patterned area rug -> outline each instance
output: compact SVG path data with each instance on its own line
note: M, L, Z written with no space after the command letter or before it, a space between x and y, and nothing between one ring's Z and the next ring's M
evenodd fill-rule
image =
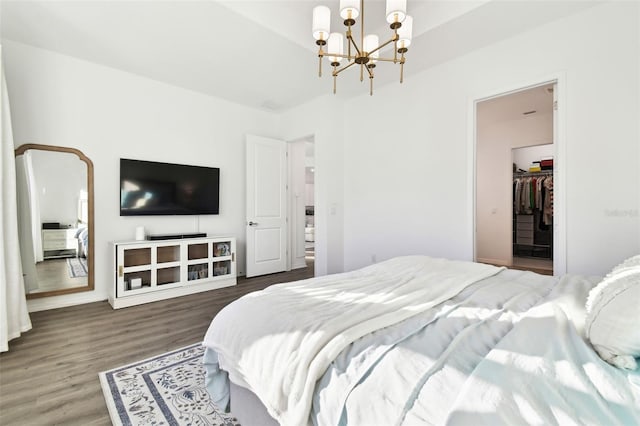
M72 278L83 277L87 276L87 267L85 258L79 258L74 257L70 258L67 258L67 263L70 277Z
M105 372L98 373L113 425L196 425L239 426L237 420L231 415L218 410L211 401L204 384L205 370L202 362L204 347L200 343Z

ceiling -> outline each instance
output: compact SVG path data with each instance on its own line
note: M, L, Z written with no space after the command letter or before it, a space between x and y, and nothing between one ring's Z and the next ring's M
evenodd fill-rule
M4 39L46 49L248 106L269 111L283 111L332 92L328 61L323 61L324 77L318 78L317 48L311 35L312 8L319 4L327 4L332 10L332 31L341 31L344 27L337 16L338 0L314 0L280 1L272 0L238 1L188 0L156 1L114 0L110 1L0 0L0 36ZM423 70L490 44L582 10L597 3L593 1L495 0L464 1L460 0L408 0L408 13L414 16L414 39L407 55L405 79ZM381 41L390 37L390 31L384 22L384 0L366 0L365 5L366 31L379 34ZM368 94L368 84L359 83L359 72L350 69L338 77L338 97ZM375 69L374 90L384 84L398 84L399 68L386 62Z
M481 118L484 125L501 122L525 119L541 115L548 115L553 113L553 88L554 84L551 83L530 88L478 102L477 107L477 112L479 119Z

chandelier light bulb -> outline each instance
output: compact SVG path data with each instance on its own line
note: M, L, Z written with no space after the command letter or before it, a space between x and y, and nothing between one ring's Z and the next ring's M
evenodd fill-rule
M350 19L354 20L359 17L360 13L360 0L340 0L340 15L344 20Z
M393 24L398 22L401 23L405 20L406 14L406 0L386 0L386 19L389 24Z
M314 39L317 40L322 40L326 41L328 39L330 32L330 9L326 6L316 6L313 10L312 30Z

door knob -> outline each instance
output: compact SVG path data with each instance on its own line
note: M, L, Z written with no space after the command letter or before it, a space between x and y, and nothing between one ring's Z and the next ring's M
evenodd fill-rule
M249 221L249 226L257 226L258 224L257 222Z

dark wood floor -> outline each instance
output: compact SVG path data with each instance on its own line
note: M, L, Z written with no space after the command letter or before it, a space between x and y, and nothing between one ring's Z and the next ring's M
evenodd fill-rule
M113 311L106 301L40 312L31 313L33 329L9 343L10 351L0 355L0 425L111 425L97 373L201 341L213 317L228 303L249 292L262 289L272 284L313 277L313 268L311 263L307 268L249 279L239 278L236 286Z

